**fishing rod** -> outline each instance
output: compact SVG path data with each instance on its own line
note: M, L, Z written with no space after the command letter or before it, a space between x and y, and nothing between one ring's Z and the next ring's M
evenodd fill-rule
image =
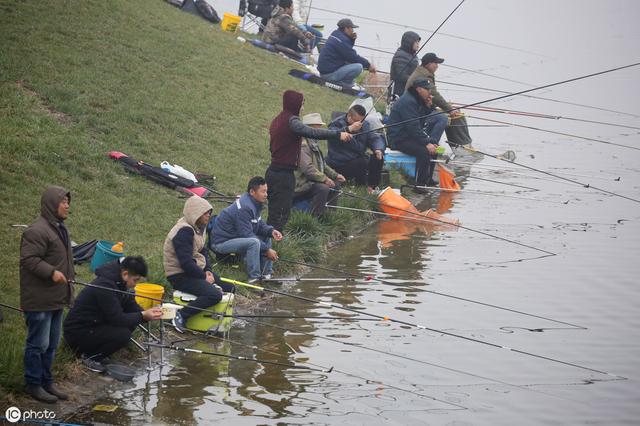
M611 145L635 150L640 150L640 148L638 147L626 145L600 139L592 138L568 133L555 131L536 127L512 123L499 120L492 119L479 117L475 116L468 116L474 119L496 123L509 125L515 127L523 128L547 133L570 137L573 138L585 140L593 142Z
M300 369L310 371L315 371L325 373L331 373L333 370L333 366L328 369L323 369L299 365L297 364L283 363L279 362L233 355L219 353L217 352L204 351L196 349L156 343L147 342L142 344L144 345L189 353L194 353L219 357L243 361L248 361L258 363L278 366L295 369Z
M540 173L568 182L578 185L588 189L593 189L602 193L621 198L638 203L640 203L640 200L594 186L590 184L571 179L540 169L535 168L524 164L513 161L509 161L497 155L492 155L464 145L461 145L448 141L449 145L460 147L470 152L476 153L503 161L507 161L512 164Z
M527 248L544 253L549 256L556 256L557 254L552 252L519 242L482 231L471 228L458 224L454 224L434 218L429 218L429 219L443 224L450 225L476 233ZM331 191L346 195L350 197L368 202L368 203L391 208L400 211L413 215L413 217L419 217L424 218L424 216L419 213L412 211L396 207L382 202L357 195L350 192L330 188Z
M15 311L20 312L24 312L21 308L17 308L17 307L0 302L0 306L2 306Z
M319 319L326 320L337 320L360 321L369 321L384 322L384 320L380 320L375 318L362 318L351 316L346 317L336 316L316 316L294 315L279 315L275 314L269 315L260 315L238 314L218 314L219 317L232 318L246 319L251 318L260 318L283 319L306 319L315 320Z
M615 123L592 120L564 116L522 111L499 108L496 107L477 106L465 108L468 109L475 110L484 112L488 112L505 114L548 119L557 120L561 120L561 119L573 121L602 125L639 130L640 130L640 127L626 125ZM462 107L463 104L456 103L452 103L453 106Z
M522 185L515 184L511 183L503 182L491 179L483 178L475 176L461 176L461 178L472 179L484 181L513 187L525 189L531 191L539 191L539 189ZM438 162L436 161L431 161L434 162Z
M460 2L449 14L440 24L436 29L419 48L412 56L410 60L406 63L399 73L402 74L413 62L419 53L436 34L438 31L460 7L461 7L465 0L461 0ZM374 102L372 106L369 111L367 111L362 121L364 121L370 113L374 110L376 105L388 92L391 87L395 82L392 78L389 84L385 90L379 96Z
M518 196L506 194L484 191L479 190L463 189L453 189L443 188L432 186L410 185L401 185L400 190L402 191L403 188L413 188L452 193L467 193L487 196L491 196L503 198L507 198L546 203L556 204L560 204L564 205L568 204L570 200L563 201L547 200L538 198Z
M395 323L433 332L440 334L491 347L498 349L502 349L523 355L573 367L579 369L613 377L617 380L627 380L627 378L600 370L574 363L526 351L508 347L495 343L443 330L436 329L422 325L385 316L379 315L333 303L316 300L306 297L278 291L234 280L223 278L223 281L237 285L262 291L272 292L276 294L281 294L301 300L322 305L326 307L330 307L344 310L375 318L382 319ZM297 263L293 261L288 262Z
M538 96L533 95L519 94L521 96L528 98L548 101L551 102L569 105L576 106L584 108L613 113L629 116L636 118L640 118L640 115L633 114L626 112L602 108L591 105L576 103ZM439 83L444 84L462 87L477 89L497 93L509 94L510 92L491 88L487 88L478 86L456 83L438 80ZM608 124L603 122L597 124Z
M365 20L394 26L407 29L413 29L430 33L435 31L429 29L406 25L384 20L373 18L332 10L316 7L315 6L310 8L316 10L338 15L343 16L347 15L352 17ZM477 43L499 48L505 49L542 57L548 57L544 55L521 49L484 41L456 35L445 33L440 33L440 35L444 36Z

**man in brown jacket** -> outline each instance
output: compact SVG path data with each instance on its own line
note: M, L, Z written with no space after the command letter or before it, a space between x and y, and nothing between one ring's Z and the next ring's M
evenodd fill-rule
M73 259L69 234L63 222L68 216L71 194L66 189L52 185L46 189L41 198L41 216L25 230L22 236L20 248L20 289L21 307L24 312L28 329L24 357L24 370L27 393L37 400L48 403L55 403L58 399L65 400L69 397L53 385L52 367L61 332L63 308L72 304L73 290L69 281L74 279Z
M448 111L450 115L454 115L459 114L459 111L454 109L444 98L438 91L436 87L435 73L438 68L440 63L444 62L444 58L440 58L434 53L426 53L421 60L421 66L416 68L407 81L405 88L406 91L412 86L414 81L419 78L423 78L427 80L433 88L430 89L431 93L433 106L438 107L444 111Z

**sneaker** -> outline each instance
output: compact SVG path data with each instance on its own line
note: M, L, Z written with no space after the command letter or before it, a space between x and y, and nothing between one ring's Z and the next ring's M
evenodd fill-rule
M180 333L185 333L185 328L186 328L184 319L183 318L179 311L171 322L176 331Z
M54 395L51 394L44 390L42 386L38 385L26 385L25 392L33 398L41 402L52 404L57 402L58 398Z
M249 284L254 284L259 283L260 279L260 277L255 277L257 278L250 278L248 281Z
M352 87L353 90L358 91L360 92L366 90L363 87L357 84L354 84Z
M59 389L52 383L41 387L46 391L46 392L56 397L60 400L68 400L69 398L68 394L67 394L63 392Z
M262 279L265 280L271 280L272 278L272 274L266 274L262 276Z
M91 371L95 372L102 373L106 371L106 367L101 363L91 358L82 358L82 363L85 367Z

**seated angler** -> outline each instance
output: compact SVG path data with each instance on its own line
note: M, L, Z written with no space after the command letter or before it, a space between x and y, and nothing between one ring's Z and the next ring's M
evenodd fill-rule
M206 309L217 304L223 297L222 292L234 292L235 288L232 284L223 283L218 276L211 271L208 254L208 250L205 243L206 235L206 227L210 219L212 208L209 202L197 196L193 196L186 200L183 211L183 215L169 232L165 240L163 250L163 263L166 276L174 289L197 296L196 300L189 303L187 307L178 312L173 322L177 330L182 332L189 318L198 313L198 309L192 308Z
M335 205L337 198L337 194L331 194L331 188L339 188L339 184L345 182L345 177L338 173L326 164L324 156L319 145L318 140L310 138L302 138L302 142L298 168L295 173L296 184L295 189L294 202L300 200L311 199L311 213L315 216L320 216L325 212L327 203L331 205ZM303 124L316 128L320 128L325 125L319 113L311 113L302 117Z
M74 305L66 316L64 323L64 338L68 345L77 355L82 356L84 365L93 371L103 372L109 356L126 346L135 328L143 322L161 319L162 311L159 306L144 311L136 302L133 294L122 294L134 287L141 278L147 275L147 266L143 258L130 256L100 266L96 271L96 278L91 283L94 287L86 287L79 293Z
M376 132L371 132L369 123L365 121L366 111L362 105L353 105L346 114L333 120L329 125L329 129L352 132L352 140L345 142L338 140L329 140L328 148L327 163L347 179L354 179L357 185L367 185L370 193L379 185L384 159L385 142L381 135ZM368 148L374 154L369 156L367 152Z
M314 39L314 35L308 31L302 31L294 22L292 15L294 9L292 0L279 0L278 6L276 6L272 12L270 19L263 34L263 41L272 44L279 44L296 51L305 51L309 50L309 40ZM307 48L301 49L298 44L299 40Z
M281 233L272 226L266 224L262 221L261 214L264 203L267 201L268 187L264 177L254 177L248 183L247 192L226 208L222 210L216 219L210 236L211 244L214 251L221 254L234 253L241 254L244 258L246 269L250 284L263 278L270 279L272 272L272 262L278 259L278 253L271 248L271 238L280 241L283 237Z
M432 98L430 92L432 86L425 78L418 78L413 81L412 85L392 106L387 127L387 136L390 145L406 154L416 157L416 178L415 185L420 186L433 186L432 177L434 166L433 160L437 155L436 151L440 139L448 123L447 114L436 112L432 104ZM416 192L424 192L424 189L416 188Z

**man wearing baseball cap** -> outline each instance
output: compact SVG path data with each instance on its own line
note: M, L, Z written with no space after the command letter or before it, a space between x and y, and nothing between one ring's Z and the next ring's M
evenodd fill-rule
M342 85L353 86L355 78L359 76L363 69L367 69L372 73L376 72L375 66L366 59L358 55L354 49L354 45L357 35L354 29L359 27L347 18L343 18L337 22L338 28L332 32L325 45L320 52L318 63L318 69L322 78Z
M450 114L456 114L457 112L443 97L438 91L436 87L435 74L439 66L439 64L444 62L444 58L440 58L434 53L430 52L423 55L420 66L416 68L407 81L405 89L406 90L410 87L417 78L422 78L427 80L432 85L431 94L433 98L433 105L445 111L450 111Z
M447 114L438 113L433 106L433 101L431 93L433 87L427 79L421 77L413 80L412 84L398 100L392 106L387 129L387 138L392 147L416 158L416 173L415 180L417 186L429 186L433 184L431 180L434 168L434 164L431 160L437 157L436 151L441 137L448 123ZM417 187L416 192L424 192Z

